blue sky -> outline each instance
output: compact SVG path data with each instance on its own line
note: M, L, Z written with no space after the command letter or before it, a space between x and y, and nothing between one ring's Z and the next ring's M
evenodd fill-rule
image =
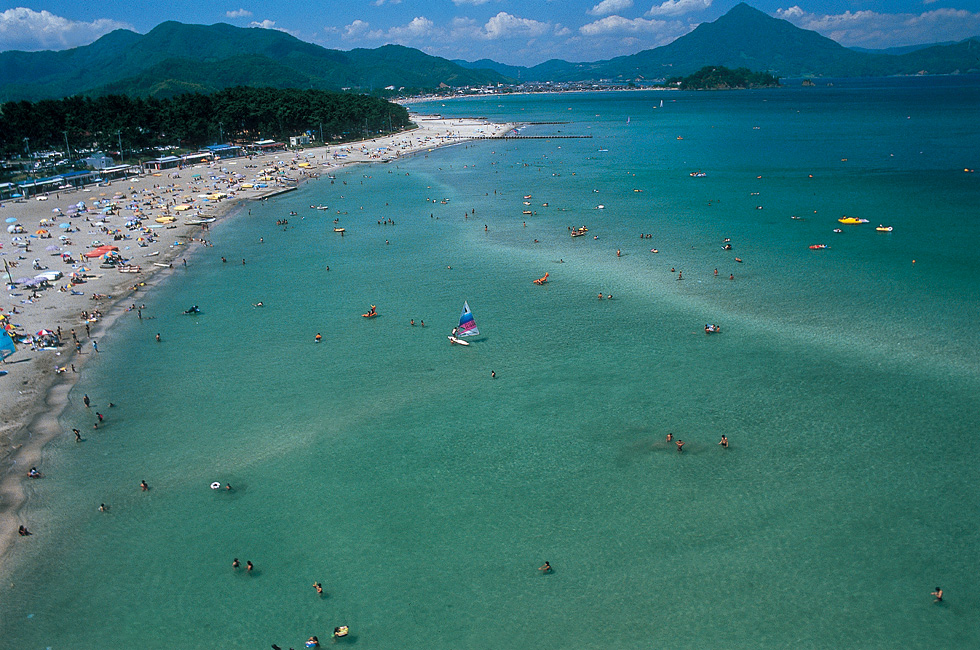
M204 24L226 22L236 26L279 29L306 41L341 50L395 43L411 46L437 56L470 60L489 58L505 63L533 65L555 57L577 62L605 59L667 44L703 22L714 20L738 4L736 0L322 0L318 2L287 0L100 0L96 3L76 0L50 0L34 3L0 4L0 51L62 49L88 44L111 30L124 27L144 34L165 20ZM752 0L748 4L768 14L818 32L848 46L877 48L960 39L980 35L980 0Z

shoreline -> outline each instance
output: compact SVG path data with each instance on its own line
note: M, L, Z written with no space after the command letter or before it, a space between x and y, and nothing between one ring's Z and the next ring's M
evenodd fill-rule
M20 525L31 527L22 513L26 502L26 467L40 465L44 447L63 433L59 420L69 404L69 394L91 352L85 354L83 346L110 334L114 325L144 293L162 285L173 275L175 259L206 245L207 229L201 225L184 223L178 217L173 230L162 231L158 239L144 248L127 246L133 263L147 263L138 274L123 274L109 269L87 278L80 296L49 287L38 300L59 303L45 307L32 303L15 314L5 306L13 304L14 292L2 302L4 313L28 335L41 328L64 328L61 346L52 358L42 350L25 359L22 346L0 366L8 375L0 377L0 409L5 414L0 424L0 562L6 559ZM194 183L194 170L224 170L235 164L237 173L252 169L255 173L286 161L287 170L269 188L228 188L229 196L212 209L211 203L187 216L215 218L214 224L243 212L249 201L261 201L297 190L302 184L348 166L366 163L386 163L441 147L509 133L517 123L493 123L483 119L465 118L445 119L416 114L416 129L358 142L226 160L155 174L149 173L93 187L87 197L81 190L65 194L73 200L94 199L109 192L95 193L96 189L126 186L126 199L153 189L172 194L177 182L166 185L162 181L180 181L181 194ZM19 224L51 214L45 201L62 200L58 191L40 199L33 197L23 203L6 202L0 205L0 217L16 216ZM78 334L83 352L70 350L70 331L80 327L79 310L99 309L104 312L87 335ZM170 215L170 198L165 206L149 209L143 218L148 222L159 215ZM106 293L109 302L77 302L74 298ZM21 251L4 241L0 251L6 258ZM114 216L119 226L133 216L118 211ZM27 255L48 256L48 252L24 251ZM71 245L80 253L87 245ZM92 222L86 215L84 224L87 228ZM165 243L183 239L180 245ZM79 242L85 235L76 230ZM126 238L120 245L136 241ZM66 277L56 283L64 286Z

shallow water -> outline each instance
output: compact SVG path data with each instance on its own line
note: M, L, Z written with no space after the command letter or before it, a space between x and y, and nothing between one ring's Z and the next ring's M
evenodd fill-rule
M973 439L980 410L980 361L974 324L980 299L977 209L980 144L974 117L980 94L977 79L947 77L736 93L629 93L490 98L419 107L451 114L572 123L525 127L524 134L582 134L592 139L487 141L443 149L384 166L350 168L221 223L211 231L215 246L192 255L166 287L146 296L145 320L127 319L100 341L101 356L87 364L62 423L86 432L81 446L68 435L45 449L45 480L29 484L28 517L35 535L11 554L0 592L0 637L19 647L288 647L347 623L358 647L827 647L966 647L977 645L978 455ZM466 349L446 344L465 299L483 334ZM108 421L96 432L79 398L86 392ZM842 213L871 220L833 234ZM253 576L231 570L232 557L255 562ZM569 238L568 227L586 224L594 238ZM668 431L686 442L683 455L663 440ZM928 595L941 584L948 601L936 607ZM721 323L721 335L705 336L704 322ZM233 485L234 492L207 489L212 480ZM535 571L547 559L556 569L550 576ZM360 318L372 303L382 316Z

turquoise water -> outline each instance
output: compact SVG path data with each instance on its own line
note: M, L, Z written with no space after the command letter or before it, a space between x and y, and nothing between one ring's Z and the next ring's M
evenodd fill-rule
M978 177L962 170L980 167L980 82L972 78L839 82L833 87L733 93L622 93L493 98L429 104L419 110L506 120L571 122L525 127L523 134L592 134L592 139L487 141L443 149L388 165L351 168L251 209L211 230L215 246L192 255L166 287L147 294L143 322L128 316L100 344L101 355L86 366L62 423L86 433L80 446L68 435L45 449L45 480L31 483L27 518L35 534L8 556L0 589L0 638L13 647L288 648L345 623L359 648L813 647L818 648L973 647L979 644L977 426L980 411ZM467 348L449 347L445 338L467 299L483 334ZM80 398L86 392L108 421L96 432ZM832 233L842 213L872 221ZM233 557L255 562L254 576L232 571ZM584 225L597 237L569 238L568 227ZM682 455L664 441L668 431L687 443ZM721 323L722 335L704 336L704 322ZM928 595L937 584L947 593L941 606ZM233 485L234 492L207 489L212 480ZM535 570L547 559L556 570L549 576ZM360 318L375 303L380 318ZM196 303L202 315L180 314Z

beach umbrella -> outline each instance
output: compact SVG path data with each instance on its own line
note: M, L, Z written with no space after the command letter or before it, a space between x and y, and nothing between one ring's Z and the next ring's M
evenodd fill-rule
M44 234L49 234L49 231L44 229L38 229L35 234L41 235Z
M15 282L18 284L26 284L33 281L35 279L32 277L21 277Z
M52 244L52 245L47 246L45 250L48 251L56 251L60 250L60 247Z
M36 336L48 336L53 335L56 333L54 331L47 329L40 329L36 334Z
M59 223L59 228L63 229L67 229L71 227L71 224L69 223L61 223L60 225Z

